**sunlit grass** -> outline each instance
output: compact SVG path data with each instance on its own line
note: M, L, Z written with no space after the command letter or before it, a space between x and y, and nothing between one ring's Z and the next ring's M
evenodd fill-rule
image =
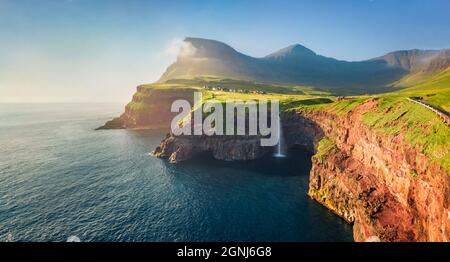
M394 95L423 97L424 100L431 105L447 112L450 112L450 68L446 68L448 69L438 73L433 74L427 73L418 73L401 80L395 85L397 86L407 87L405 88L387 95Z
M376 131L388 136L395 136L402 135L406 141L417 148L421 152L437 162L448 171L450 171L450 131L448 126L433 112L417 104L408 101L405 97L399 96L388 96L377 98L377 105L376 109L365 112L363 116L363 123Z
M408 101L407 97L422 97L425 101L433 106L447 111L450 107L450 69L437 74L415 74L396 83L398 89L401 85L403 89L384 94L348 97L340 101L326 93L321 93L313 88L264 84L249 81L220 78L213 76L206 76L171 80L165 83L142 85L135 96L141 98L148 99L157 94L159 100L163 96L173 97L173 93L201 91L204 99L198 104L194 106L192 110L196 110L207 101L213 101L223 104L228 101L244 101L253 100L258 102L269 100L279 100L281 112L293 110L308 111L324 111L344 118L354 109L368 101L374 100L376 104L374 108L363 111L363 124L384 136L393 137L402 135L406 141L433 160L440 164L445 170L450 171L450 133L449 128L436 114L417 104ZM133 102L128 105L132 110L149 110L153 106L140 102ZM318 152L327 152L334 145L330 139L319 142ZM215 91L203 89L205 85L241 90L238 92ZM169 92L155 92L159 90L165 90ZM263 90L264 94L254 93ZM247 89L250 93L241 92Z
M323 161L324 157L336 146L333 141L328 138L329 137L323 137L319 142L317 148L316 153L314 156L315 159L316 157L319 161Z

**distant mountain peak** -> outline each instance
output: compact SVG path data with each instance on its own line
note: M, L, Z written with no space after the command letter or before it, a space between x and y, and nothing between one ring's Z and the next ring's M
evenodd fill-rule
M240 55L235 49L228 45L222 42L214 40L202 38L190 37L186 37L184 42L189 43L195 50L194 57L220 58L227 58L225 57Z
M281 49L265 57L268 58L276 58L278 59L283 58L294 57L294 58L310 56L316 56L317 54L313 51L300 44L295 44Z

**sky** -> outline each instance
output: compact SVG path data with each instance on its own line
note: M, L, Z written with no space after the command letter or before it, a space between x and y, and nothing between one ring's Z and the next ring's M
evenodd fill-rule
M252 56L261 57L292 44L299 43L322 55L350 61L363 60L379 56L391 51L409 49L435 49L450 48L450 0L291 0L239 0L191 0L140 1L136 0L0 0L0 102L125 102L129 101L137 85L156 81L168 66L175 61L178 43L186 36L214 39L227 43L239 51Z

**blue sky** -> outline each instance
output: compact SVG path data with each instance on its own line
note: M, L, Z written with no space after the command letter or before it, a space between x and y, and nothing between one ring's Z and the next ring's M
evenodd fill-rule
M128 101L137 84L156 81L167 66L176 59L172 45L186 36L209 38L225 42L242 52L254 56L263 56L294 43L301 43L320 54L346 60L362 60L381 55L394 50L419 48L424 49L450 48L450 0L335 0L273 1L259 0L225 1L207 0L183 1L91 0L0 0L0 102L87 101Z

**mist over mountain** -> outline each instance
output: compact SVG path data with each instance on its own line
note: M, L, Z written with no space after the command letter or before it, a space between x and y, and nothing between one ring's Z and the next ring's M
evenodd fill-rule
M352 62L344 61L320 55L309 49L299 44L288 46L264 57L257 58L246 55L219 41L197 38L185 38L186 48L180 52L176 62L170 65L159 81L163 82L171 79L191 76L208 75L284 84L304 85L317 87L329 91L344 90L350 94L376 93L386 91L389 85L411 72L422 70L437 70L444 69L450 65L450 50L414 50L393 52L384 56L364 61Z
M422 50L415 49L411 50L405 50L392 52L378 58L372 59L372 61L378 61L380 60L385 61L389 64L394 66L399 67L411 72L424 71L430 71L441 70L447 68L450 64L450 50Z

